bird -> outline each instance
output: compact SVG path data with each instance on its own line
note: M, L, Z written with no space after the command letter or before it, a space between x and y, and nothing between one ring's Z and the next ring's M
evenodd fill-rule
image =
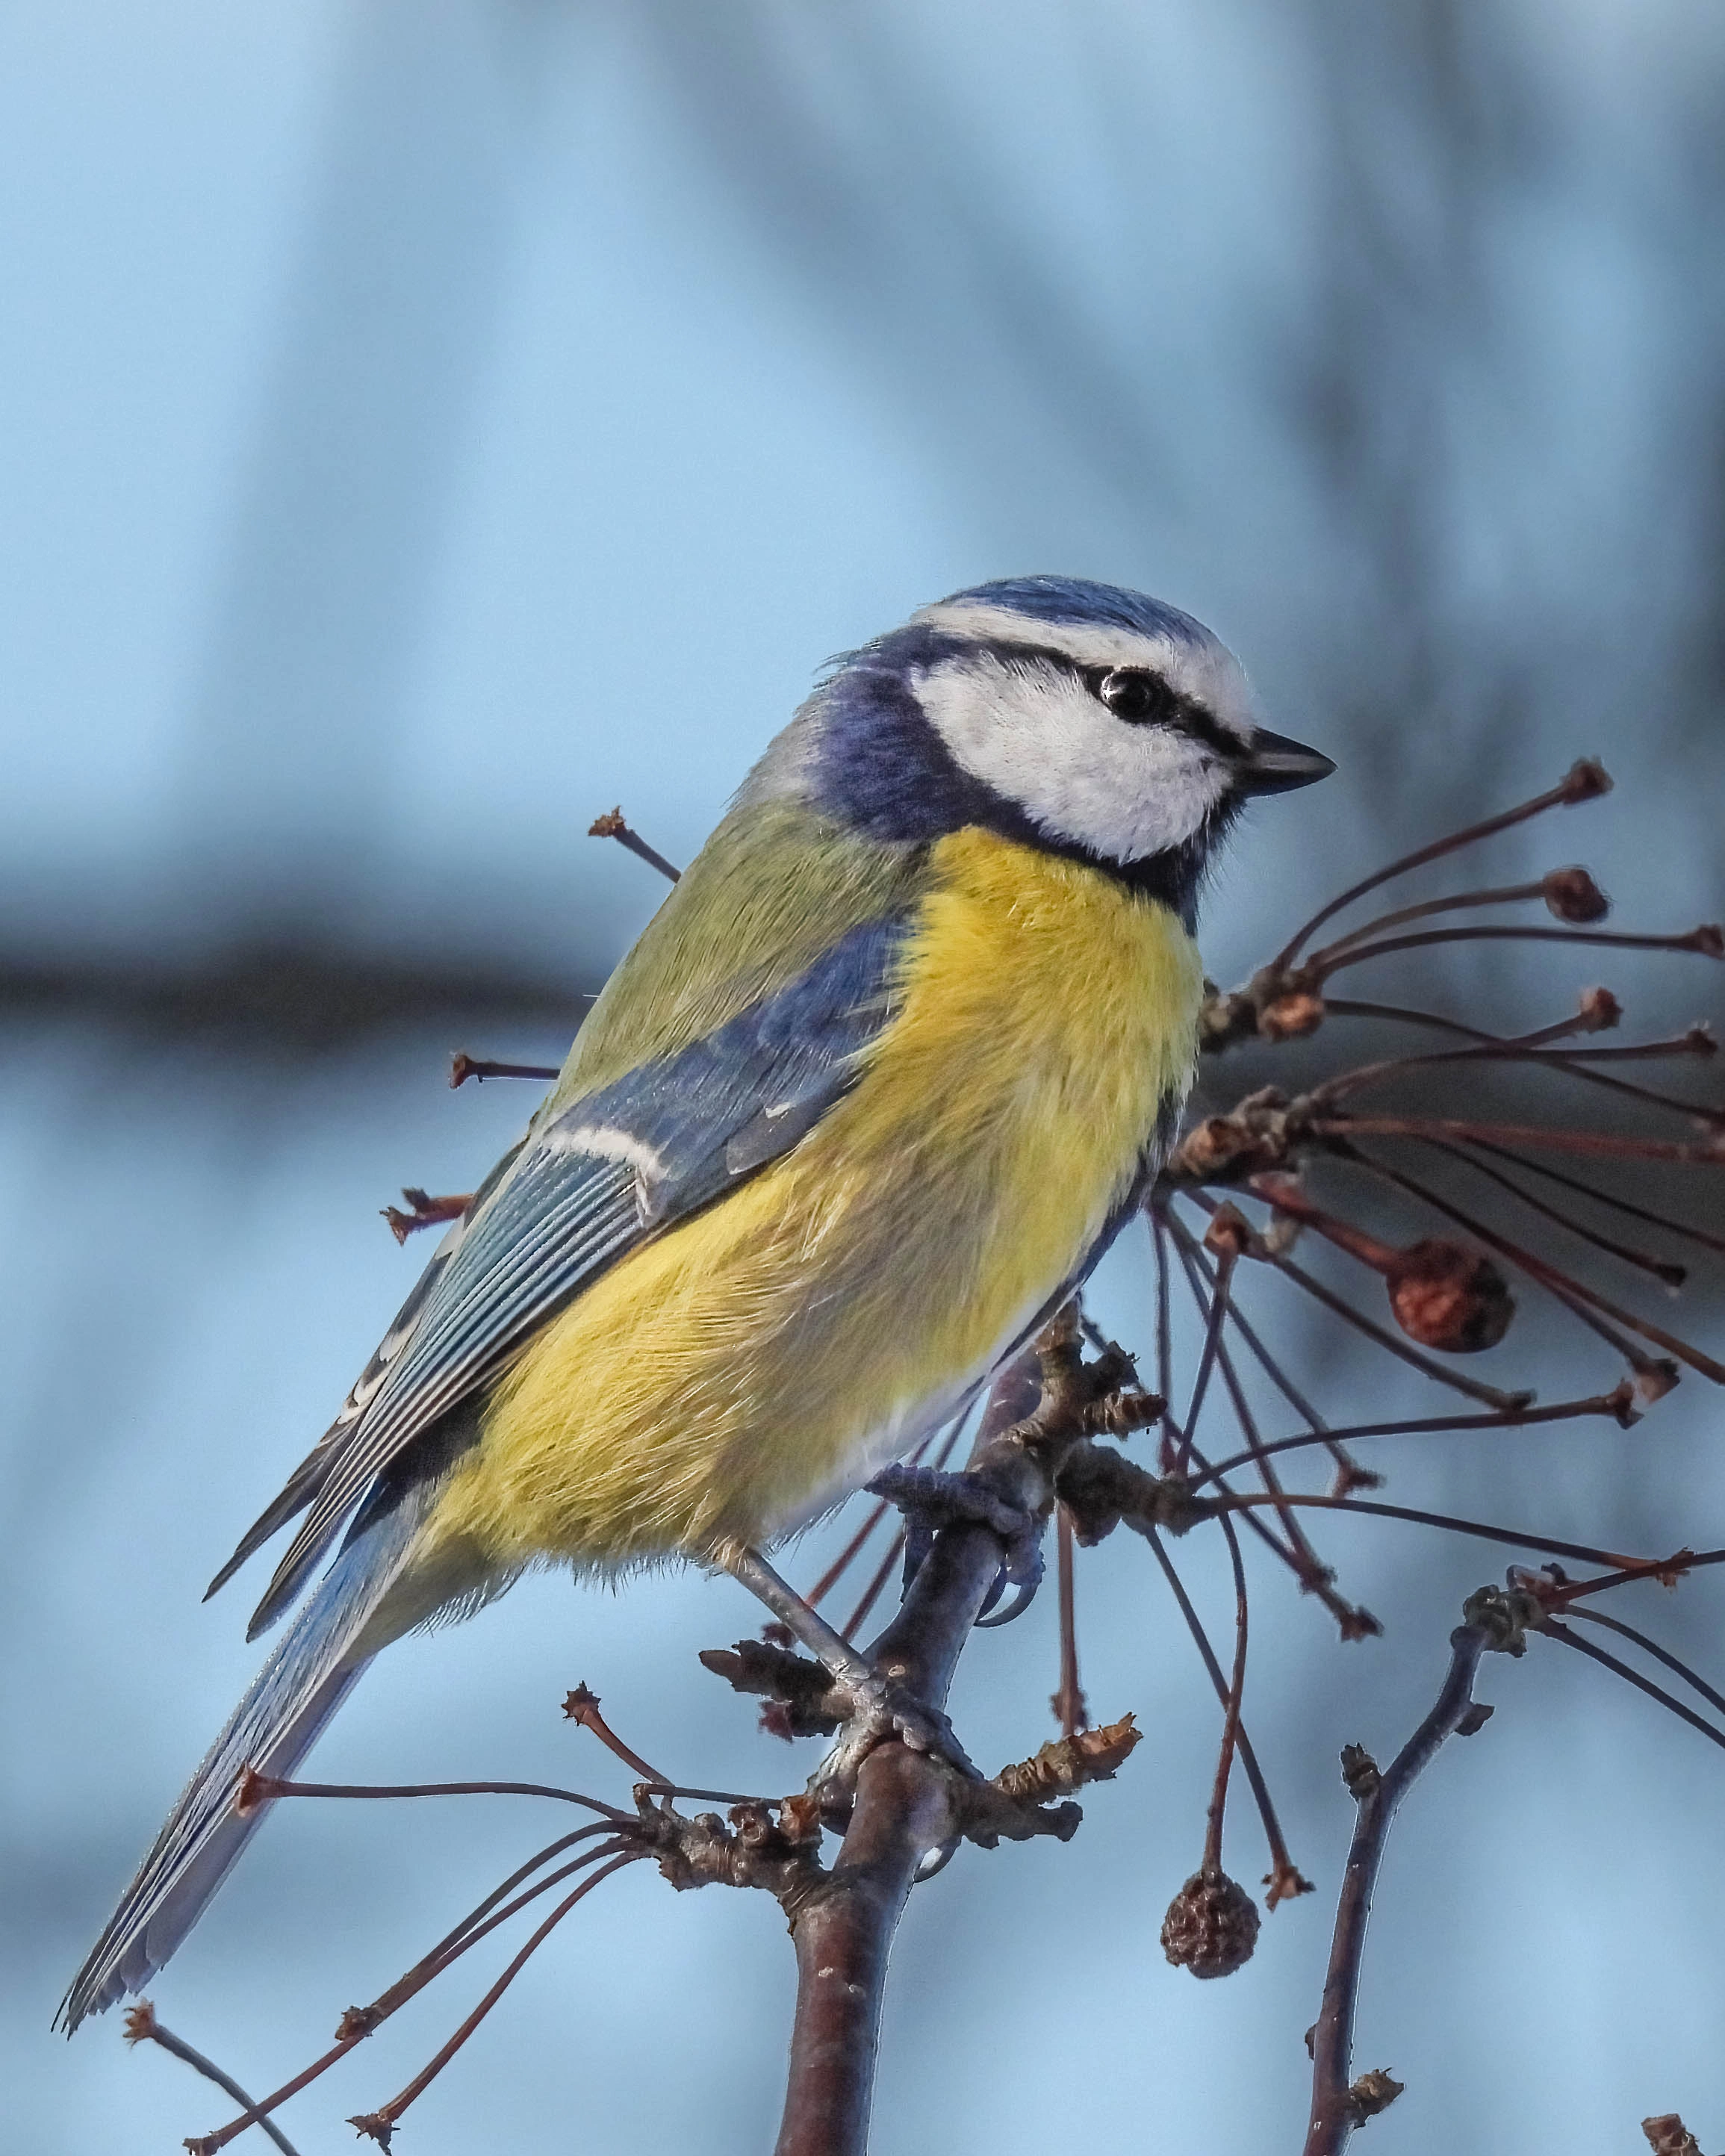
M196 1772L60 2006L65 2030L144 1985L180 1945L270 1805L238 1799L243 1775L290 1776L375 1654L416 1627L472 1614L535 1566L613 1578L672 1558L732 1573L857 1671L857 1658L793 1597L762 1554L951 1419L1085 1279L1166 1158L1194 1075L1203 976L1194 933L1205 872L1245 803L1325 777L1330 759L1264 726L1244 669L1217 636L1179 608L1119 587L1039 574L958 591L829 665L593 1003L554 1086L446 1235L336 1417L212 1582L211 1594L280 1531L298 1523L251 1620L250 1638L294 1612L267 1662Z

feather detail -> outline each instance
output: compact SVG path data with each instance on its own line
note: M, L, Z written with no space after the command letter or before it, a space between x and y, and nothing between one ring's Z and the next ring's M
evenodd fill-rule
M899 952L896 1013L862 1057L861 1074L792 1149L716 1204L621 1259L529 1342L491 1393L479 1444L456 1468L427 1533L470 1538L501 1564L552 1556L605 1569L680 1550L702 1558L786 1531L953 1409L1061 1286L1083 1270L1190 1083L1201 977L1194 947L1168 909L1080 865L970 829L935 847L930 888Z
M141 1989L180 1945L270 1809L267 1800L239 1814L234 1800L244 1768L280 1778L290 1776L373 1655L399 1633L426 1620L433 1607L484 1584L446 1542L442 1561L424 1581L413 1577L413 1547L438 1486L431 1481L408 1493L351 1537L278 1645L192 1779L62 2003L59 2020L69 2034L87 2016Z

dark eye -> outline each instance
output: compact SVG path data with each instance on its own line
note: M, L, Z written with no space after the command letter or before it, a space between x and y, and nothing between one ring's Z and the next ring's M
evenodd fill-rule
M1122 668L1105 670L1091 683L1093 693L1121 720L1134 724L1173 720L1179 715L1179 699L1159 675L1147 671Z

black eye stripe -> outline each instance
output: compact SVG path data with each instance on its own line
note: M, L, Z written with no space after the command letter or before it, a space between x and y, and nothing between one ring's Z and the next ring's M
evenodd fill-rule
M996 659L1009 666L1015 662L1039 661L1079 680L1100 703L1101 684L1110 676L1139 676L1154 685L1156 708L1137 723L1161 723L1204 744L1224 760L1237 761L1249 754L1249 743L1222 724L1202 704L1173 690L1164 678L1150 669L1084 665L1060 648L1029 642L995 644L988 647ZM1136 722L1122 716L1122 724Z
M1076 670L1091 695L1105 703L1104 684L1137 678L1153 686L1152 707L1137 722L1122 714L1122 723L1148 722L1168 726L1204 743L1224 758L1235 759L1246 753L1246 743L1226 728L1202 704L1173 690L1164 679L1148 670L1089 665Z

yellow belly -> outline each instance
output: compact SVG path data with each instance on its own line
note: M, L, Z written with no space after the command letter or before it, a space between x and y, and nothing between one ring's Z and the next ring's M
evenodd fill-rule
M1081 1261L1132 1178L1163 1101L1189 1084L1201 977L1194 947L1172 913L1099 874L975 830L936 848L937 884L906 945L901 1005L853 1089L790 1153L707 1209L624 1259L531 1339L491 1397L480 1441L456 1471L431 1525L434 1543L457 1539L490 1566L552 1557L606 1568L680 1550L707 1558L783 1531L916 1434L992 1361Z

